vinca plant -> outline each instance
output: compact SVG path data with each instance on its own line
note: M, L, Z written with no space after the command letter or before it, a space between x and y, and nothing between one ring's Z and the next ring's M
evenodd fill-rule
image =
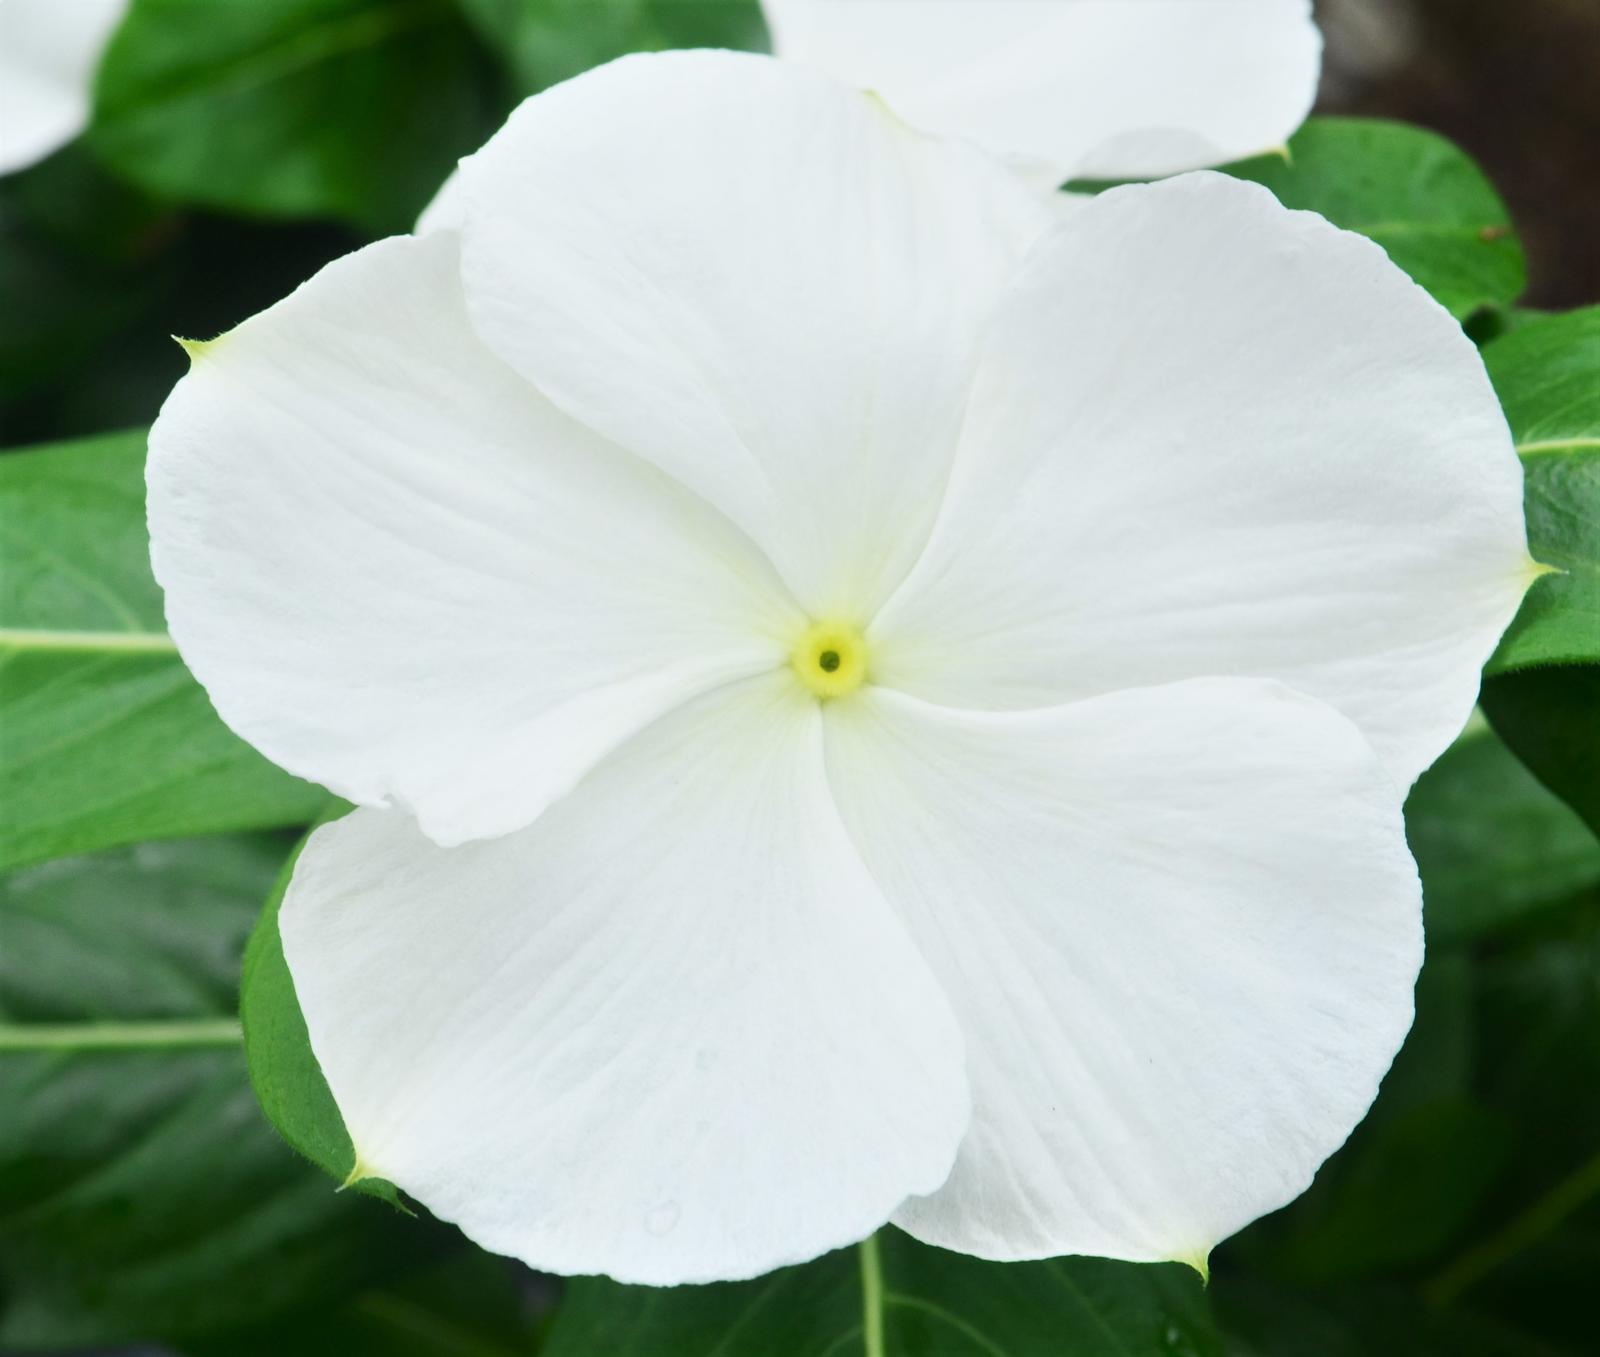
M1486 175L1441 135L1401 123L1313 117L1324 39L1304 0L0 0L0 293L9 312L0 402L22 429L0 457L0 1352L543 1357L1563 1357L1593 1350L1585 1297L1600 1255L1600 308L1533 312L1518 229Z

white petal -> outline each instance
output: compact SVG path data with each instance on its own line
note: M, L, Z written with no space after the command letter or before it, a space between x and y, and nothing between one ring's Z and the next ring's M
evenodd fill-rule
M300 861L280 918L285 948L317 1055L367 1171L390 1179L484 1246L547 1270L658 1284L752 1276L866 1236L910 1193L931 1192L947 1175L969 1116L960 1032L933 977L856 856L827 793L819 709L787 676L764 676L723 690L664 720L605 763L529 830L498 840L441 851L392 813L362 812L318 832Z
M573 424L480 345L467 325L458 280L458 237L448 232L381 242L331 265L287 300L202 349L151 433L149 508L154 561L175 640L227 723L276 762L361 804L397 803L415 811L429 836L448 843L520 828L635 729L715 684L782 664L798 615L760 555L727 523L658 472Z
M1021 269L983 361L947 502L927 555L875 627L875 671L881 681L953 706L1033 707L1131 686L1212 674L1275 677L1336 706L1360 725L1403 786L1448 745L1470 714L1482 667L1532 576L1522 519L1520 465L1478 354L1450 317L1364 239L1278 205L1264 189L1204 173L1104 195L1063 218Z
M914 135L874 100L768 58L720 51L626 57L528 100L481 152L462 163L467 202L463 269L473 321L487 342L571 414L668 471L718 506L765 548L800 601L816 614L868 616L925 540L957 436L971 366L988 312L1022 247L1048 219L1048 207L983 155Z
M1213 165L1280 146L1303 121L1315 98L1322 44L1306 0L983 0L763 0L778 55L810 64L850 83L874 90L919 129L972 139L992 151L1049 166L1055 183L1071 177L1140 178Z
M999 1260L1084 1252L1138 1261L1178 1259L1201 1266L1212 1244L1297 1195L1364 1113L1411 1020L1413 981L1421 960L1420 884L1406 848L1397 797L1357 730L1330 709L1274 684L1244 680L1199 680L1020 714L944 710L885 690L829 708L828 769L846 822L875 878L906 919L960 1015L967 1037L974 1120L950 1180L937 1194L905 1204L895 1221L925 1241Z
M126 9L129 0L0 0L0 175L31 165L78 135L88 123L92 78L105 46Z

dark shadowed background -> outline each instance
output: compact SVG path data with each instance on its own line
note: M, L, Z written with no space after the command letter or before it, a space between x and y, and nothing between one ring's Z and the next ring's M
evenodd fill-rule
M1600 4L1595 0L1320 0L1316 9L1327 40L1319 113L1391 117L1430 127L1449 136L1477 159L1506 199L1528 252L1530 277L1527 306L1562 310L1600 301Z

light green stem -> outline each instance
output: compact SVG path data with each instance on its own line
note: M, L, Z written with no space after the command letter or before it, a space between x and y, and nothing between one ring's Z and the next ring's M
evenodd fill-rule
M884 1290L882 1268L878 1240L875 1234L858 1245L862 1294L863 1321L862 1326L865 1357L885 1357L884 1304Z

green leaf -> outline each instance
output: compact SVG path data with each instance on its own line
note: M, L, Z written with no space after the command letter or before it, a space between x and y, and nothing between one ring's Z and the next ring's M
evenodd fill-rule
M1183 1266L1130 1264L1083 1258L1008 1264L990 1263L920 1244L888 1228L864 1244L752 1281L660 1290L589 1278L571 1281L542 1357L702 1357L713 1350L720 1357L985 1357L1060 1354L1076 1357L1211 1357L1222 1352L1197 1275Z
M1585 909L1560 916L1535 934L1480 961L1476 1083L1485 1099L1519 1124L1518 1150L1508 1162L1508 1179L1470 1238L1427 1278L1423 1290L1433 1307L1487 1315L1492 1326L1529 1336L1521 1352L1593 1352L1592 1280L1600 1260L1600 895L1594 895Z
M1483 687L1480 703L1497 733L1536 776L1579 814L1596 835L1600 835L1600 664L1532 669L1491 677Z
M1429 945L1489 936L1563 903L1572 896L1600 884L1600 843L1573 811L1537 781L1510 752L1480 716L1442 758L1417 781L1406 803L1407 835L1422 876Z
M1467 156L1440 135L1403 124L1372 120L1313 118L1289 142L1288 155L1265 155L1227 167L1230 174L1265 185L1288 207L1313 210L1340 226L1364 234L1385 248L1392 260L1459 318L1512 305L1526 287L1526 261L1504 205L1491 184Z
M387 1288L363 1292L340 1307L309 1312L269 1327L231 1332L207 1342L184 1344L183 1357L386 1357L531 1357L537 1347L537 1325L512 1263L474 1250L462 1252Z
M764 51L769 43L758 0L460 0L461 6L487 42L508 65L519 93L531 94L629 52L686 47L716 47Z
M247 1080L235 1007L237 956L261 899L288 846L279 835L155 843L39 865L0 878L0 1312L0 1350L167 1338L265 1320L288 1309L334 1302L437 1249L450 1236L333 1187L284 1147L256 1109Z
M1560 571L1536 582L1489 665L1488 673L1501 673L1534 665L1600 662L1600 306L1534 320L1486 346L1484 358L1522 458L1525 477L1525 506L1533 558Z
M143 506L144 434L128 433L0 457L0 801L7 809L0 828L0 868L151 838L306 823L327 803L327 794L272 767L222 725L163 631L161 598L150 572Z
M356 1156L352 1142L313 1052L283 951L278 926L278 913L304 839L284 867L255 924L244 959L240 1006L250 1078L262 1110L288 1143L331 1177L360 1191L402 1206L394 1186L379 1178L356 1176ZM324 820L335 818L341 809L325 814Z
M1557 570L1534 584L1489 666L1481 703L1497 731L1523 762L1600 833L1600 306L1534 319L1487 345L1483 354L1523 460L1528 531L1532 556Z
M116 171L150 192L176 201L254 214L340 217L378 233L407 229L460 157L476 148L492 130L500 113L485 60L450 0L261 0L220 4L213 0L137 0L104 56L97 83L90 145Z

